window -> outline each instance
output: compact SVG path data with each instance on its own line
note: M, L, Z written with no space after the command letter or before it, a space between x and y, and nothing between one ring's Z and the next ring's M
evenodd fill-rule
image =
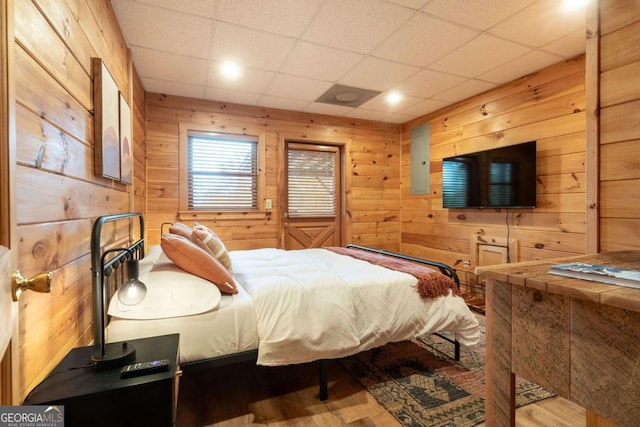
M261 207L262 169L260 165L262 146L260 135L248 135L208 131L205 126L192 125L188 126L181 124L180 137L181 155L180 210L192 212L236 212L259 211Z
M492 162L490 165L490 192L489 197L491 205L501 205L506 206L514 204L514 194L513 192L514 184L513 180L516 175L514 169L515 169L513 163L504 163Z
M338 152L337 148L333 147L326 148L326 151L315 151L309 148L294 148L304 146L300 144L289 144L287 157L288 169L287 177L288 195L288 211L290 217L313 216L335 216L337 209L336 197L337 193L336 167Z
M469 182L469 165L463 161L448 161L443 163L443 197L446 202L444 206L466 206L469 202L470 195L469 190L470 183Z

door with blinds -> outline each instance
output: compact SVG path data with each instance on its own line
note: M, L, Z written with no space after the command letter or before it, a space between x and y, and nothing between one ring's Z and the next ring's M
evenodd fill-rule
M286 146L286 189L284 213L284 239L285 249L299 249L341 245L341 190L342 186L340 161L341 157L340 147L288 142Z

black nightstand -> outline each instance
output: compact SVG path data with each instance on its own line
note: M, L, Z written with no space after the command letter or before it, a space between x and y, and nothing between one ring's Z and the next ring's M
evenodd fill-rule
M171 368L167 371L124 379L120 377L120 367L106 370L96 370L91 365L91 356L95 347L82 347L72 349L59 364L25 399L24 405L58 404L64 406L65 420L65 427L103 426L107 427L120 426L174 426L178 389L178 378L180 374L179 359L179 334L161 336L126 341L136 347L136 362L164 359L169 359Z

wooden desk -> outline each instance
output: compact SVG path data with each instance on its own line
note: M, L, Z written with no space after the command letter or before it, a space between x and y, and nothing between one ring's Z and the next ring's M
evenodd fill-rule
M640 269L640 250L485 267L478 267L478 275L487 281L487 357L486 426L515 426L515 375L521 376L623 426L637 426L640 417L640 289L598 283L548 274L548 266L562 262L577 261Z

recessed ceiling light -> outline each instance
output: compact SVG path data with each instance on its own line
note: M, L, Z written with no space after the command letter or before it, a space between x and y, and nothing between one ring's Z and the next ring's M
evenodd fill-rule
M403 98L401 94L401 93L394 91L392 92L390 92L386 97L388 103L392 104L396 104L400 102Z
M225 61L220 65L220 70L224 78L232 80L236 80L241 76L242 72L240 66L236 63L232 61Z

